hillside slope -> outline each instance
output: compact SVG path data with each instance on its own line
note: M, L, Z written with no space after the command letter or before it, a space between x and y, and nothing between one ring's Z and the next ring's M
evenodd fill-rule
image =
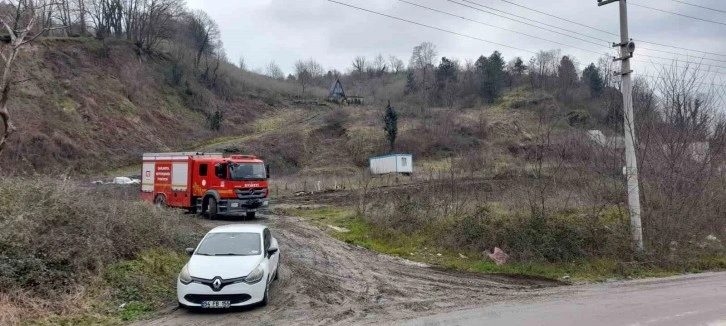
M222 97L192 78L187 78L176 86L170 80L172 63L162 55L148 58L140 58L133 44L120 40L110 41L108 57L101 56L101 42L91 38L66 38L62 39L44 39L25 48L16 71L17 83L11 93L10 111L19 130L10 140L8 150L0 160L3 170L24 174L36 172L97 172L134 163L142 152L180 149L192 143L230 133L241 134L245 123L272 107L262 98L236 93ZM225 119L220 131L212 132L206 117L217 110L224 111Z

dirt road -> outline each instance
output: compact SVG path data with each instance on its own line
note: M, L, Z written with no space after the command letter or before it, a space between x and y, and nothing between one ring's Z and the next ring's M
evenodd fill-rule
M523 279L502 276L462 273L439 270L404 260L376 253L333 239L322 231L299 218L267 215L252 222L268 224L279 241L282 254L281 279L271 290L271 304L266 307L224 312L190 312L183 310L175 310L154 320L142 322L138 325L231 325L248 324L259 325L286 324L317 325L342 324L391 324L417 317L476 307L484 303L497 302L537 297L547 292L541 290L555 285L552 281ZM239 221L204 221L210 227Z

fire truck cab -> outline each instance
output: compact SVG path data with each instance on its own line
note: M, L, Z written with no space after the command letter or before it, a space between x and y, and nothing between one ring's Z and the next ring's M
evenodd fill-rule
M232 155L226 158L220 153L178 152L174 153L143 153L141 193L142 200L160 205L187 209L192 212L200 213L211 219L220 214L233 213L245 213L248 218L254 218L256 211L268 206L268 190L269 168L263 161L252 155Z

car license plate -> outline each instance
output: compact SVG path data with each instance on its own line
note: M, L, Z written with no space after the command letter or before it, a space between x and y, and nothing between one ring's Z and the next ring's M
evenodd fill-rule
M202 304L202 308L229 308L230 306L230 301L202 301L201 306Z
M236 203L231 203L231 207L234 207L235 208L239 206L239 203L238 203L234 202Z

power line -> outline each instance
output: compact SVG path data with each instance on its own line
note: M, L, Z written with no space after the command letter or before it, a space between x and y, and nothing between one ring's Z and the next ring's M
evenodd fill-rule
M404 0L397 0L399 1L416 7L446 15L490 27L496 28L514 33L560 45L585 52L598 55L602 55L603 53L570 45L556 41L547 39L518 31L493 25L454 14L449 12L414 3ZM692 64L703 65L709 67L713 67L726 69L726 66L720 66L685 60L672 59L656 56L641 54L640 56L662 60L680 62ZM662 66L666 67L669 64L634 59L634 61ZM711 73L722 74L726 74L725 72L715 70ZM716 60L719 61L726 62L726 60ZM677 53L673 53L671 54L681 55Z
M345 3L340 2L333 0L327 0L327 1L359 10L378 15L393 19L428 28L452 34L459 36L468 38L500 46L517 50L533 54L536 54L536 52L523 49L499 43L487 40L464 34L421 23L390 15L375 11L355 6Z
M443 14L479 24L507 31L514 33L541 40L553 43L567 47L594 54L598 55L602 55L603 53L586 49L581 48L563 43L556 41L547 39L533 35L521 32L514 30L493 25L461 16L440 10L433 8L414 3L404 0L397 0L399 1L413 6ZM600 45L595 43L593 44Z
M371 10L332 0L327 0L327 1L352 8L374 14L397 20L416 25L476 40L533 54L537 54L536 52L527 50L520 48L491 41L441 28L424 24L414 21L394 16ZM489 26L499 28L538 39L558 44L591 53L601 55L602 53L586 49L579 48L562 43L511 30L480 22L432 8L416 4L403 0L399 0L399 1L429 10L452 16ZM680 62L692 64L703 65L709 67L726 68L726 66L709 65L691 61L682 61ZM635 61L657 65L664 67L668 67L668 65L663 63L651 62L640 60L633 60ZM663 60L670 60L672 59L655 56L641 55L645 57L650 57ZM713 73L726 74L726 73L718 71L710 71ZM676 68L682 68L681 66L675 65Z
M644 8L669 14L683 17L701 21L716 24L722 25L726 26L726 23L715 21L687 15L675 12L665 10L657 8L647 6L635 3L631 3L631 5L638 7Z
M500 10L489 7L467 0L460 0L465 2L474 4L478 6L497 11L516 17L569 32L584 36L610 44L611 42L603 39L565 29L557 26L547 24L528 18L516 15ZM637 41L641 43L665 47L711 55L726 57L726 54L722 54L680 47L656 42L637 39ZM617 34L611 33L589 25L584 24L565 18L547 13L543 11L517 4L515 5L559 19L592 29L602 31L611 35L617 36ZM525 24L542 29L544 28L494 13L476 8L450 0L445 0L471 9L479 10L486 13ZM642 48L648 50L670 54L685 55L683 54L671 52L650 48ZM601 45L596 43L579 38L575 38L592 44ZM555 33L573 38L573 36L557 32ZM514 3L508 0L499 0L503 1L514 4ZM711 59L705 58L703 58L709 60Z
M603 46L603 44L598 43L588 40L583 39L575 36L553 30L537 25L516 19L505 16L498 14L485 10L454 1L450 0L445 0L458 5L485 13L506 19L537 28L568 37L599 46ZM604 40L601 41L610 43ZM531 20L529 20L535 22L537 21Z
M726 57L726 54L722 54L710 52L703 51L692 49L681 47L669 45L664 44L655 42L645 41L641 39L636 39L633 41L636 41L641 43L654 45L664 47L672 48L686 51L690 51L700 53L711 55L718 56ZM648 50L662 52L666 52L664 51L655 49L651 49L643 48Z
M577 22L561 17L544 12L539 10L522 5L513 2L508 0L500 0L500 1L514 5L525 9L545 15L554 18L584 27L614 36L619 36L618 34L614 33L598 28Z
M545 12L540 10L515 3L509 0L499 0L528 10L540 13L554 18L572 23L581 26L585 27L615 36L619 36L617 34L609 32L605 30L585 24L581 23L565 18ZM641 43L687 51L717 56L726 57L726 54L717 53L705 51L696 50L694 49L665 44L657 42L639 39L634 40ZM641 47L643 49L671 54L676 54L676 53L664 51L663 50L643 48ZM670 0L679 2L684 3L683 1L675 0ZM685 55L679 53L676 55ZM597 39L601 41L603 40Z
M668 80L670 79L660 76L654 76L646 74L637 73L633 73L636 77L640 77L647 78L653 80ZM722 84L703 82L698 82L695 84L702 86L707 86L718 87L724 89L726 88L726 85Z
M469 0L461 0L461 1L491 10L499 12L515 17L529 21L568 32L574 34L586 37L603 42L609 44L612 42L607 40L578 32L566 29L558 26L545 23L525 17L510 13L497 9L474 2ZM512 20L513 19L488 12L488 13L505 18ZM452 0L445 0L447 1L461 5L462 4ZM475 8L469 6L465 6L467 7L481 11L483 10ZM534 26L540 28L542 27L536 26Z
M726 13L726 10L723 10L709 7L691 3L679 0L671 0L671 1L691 6L700 8L717 12Z
M638 47L639 49L657 52L674 55L677 56L682 56L698 58L700 59L712 61L726 63L726 60L722 59L714 59L702 57L699 57L691 55L681 53L666 51L660 50L644 47Z
M441 10L403 0L398 0L398 1L420 8L453 17L483 25L503 30L552 43L593 54L602 55L603 53L570 45L556 41L547 39L540 37L506 28L501 27L468 18L455 14ZM720 66L684 60L680 60L682 62L691 64L704 65L708 67L713 67L726 69L726 66ZM669 61L675 60L677 63L679 60L643 54L639 56ZM633 60L639 62L657 65L665 67L669 65L668 64L638 60ZM726 74L726 73L716 70L710 72L718 74ZM462 5L473 9L478 10L480 9L461 4ZM670 53L677 55L682 55L671 51ZM710 59L712 60L726 62L726 60L720 60ZM564 34L560 34L574 38L576 37ZM593 44L600 46L600 44L594 43ZM604 46L602 47L609 48Z
M680 60L677 58L672 58L674 59L655 56L642 54L638 54L638 56L664 60L679 62L698 65L701 66L705 66L711 68L711 67L716 68L721 68L726 69L726 66L722 66L710 64L708 63L698 62L686 60ZM641 62L645 62L647 61L638 60L634 60L637 61ZM659 62L659 65L668 65L666 64L660 64ZM717 73L721 73L720 71L716 71Z

